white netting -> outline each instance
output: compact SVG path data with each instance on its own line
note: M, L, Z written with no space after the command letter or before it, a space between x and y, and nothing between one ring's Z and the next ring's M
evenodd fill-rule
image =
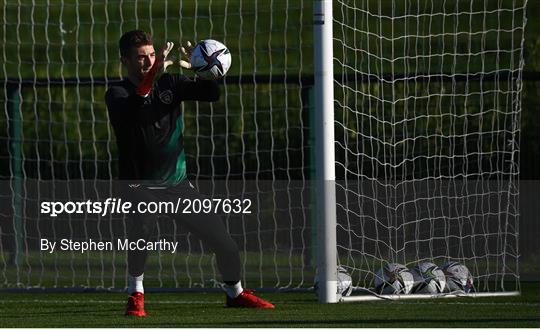
M227 225L242 250L244 278L251 287L300 286L311 282L313 276L304 273L311 254L309 207L309 195L296 197L292 209L287 206L287 185L298 179L299 191L303 191L309 174L308 124L308 85L302 77L311 70L311 42L310 1L129 1L38 1L23 0L1 2L2 72L3 79L1 124L5 128L0 138L0 177L2 181L0 223L0 286L59 286L124 287L126 268L125 252L53 253L39 252L39 239L43 237L104 240L125 233L125 221L117 217L59 217L55 219L36 213L38 200L86 199L97 194L102 199L112 192L109 180L117 177L117 150L105 107L104 94L108 84L122 76L117 43L122 33L137 27L152 32L157 49L168 40L176 42L212 38L225 42L232 54L233 65L221 87L222 97L216 104L194 103L184 105L185 144L189 174L192 182L209 181L221 186L224 179L244 181L246 192L259 188L267 191L249 196L256 200L254 207L261 215L259 219L251 217L228 217ZM212 287L219 278L211 256L202 249L198 240L169 218L159 223L155 237L179 240L182 251L177 254L151 253L145 277L148 287ZM65 185L83 180L87 192L81 193ZM271 193L273 185L283 190L279 195ZM45 185L32 188L37 181Z
M347 266L358 286L373 287L375 273L385 261L402 263L411 266L424 261L432 261L440 265L449 259L461 262L469 267L480 291L516 290L518 281L518 202L519 146L525 12L526 1L431 1L355 1L341 0L334 5L334 35L336 160L338 224L338 250L341 264Z
M124 287L126 271L125 252L81 254L38 252L40 236L106 240L125 231L125 223L121 218L65 217L54 220L36 213L36 203L43 198L56 199L108 195L113 188L100 189L117 175L117 150L102 98L109 82L121 76L117 42L122 32L139 27L153 33L157 46L166 41L195 40L210 37L225 42L233 56L233 65L222 86L222 98L217 104L185 104L185 140L188 169L195 184L238 180L243 191L251 193L259 217L228 217L227 225L242 250L244 278L252 288L311 286L313 247L308 180L311 168L309 116L312 62L312 1L104 1L20 1L1 4L2 72L3 78L0 159L1 198L0 225L0 286L59 286ZM373 287L373 272L386 260L412 264L419 261L459 260L468 265L483 290L500 290L502 281L517 282L518 162L523 30L525 22L525 1L461 1L457 0L367 1L334 1L336 157L338 216L338 248L341 264L346 265L358 286ZM173 221L163 219L155 235L181 241L180 254L152 253L145 278L148 286L175 287L212 287L218 277L211 255L203 251L198 241ZM82 179L88 194L64 188L64 184ZM44 187L31 186L38 180Z

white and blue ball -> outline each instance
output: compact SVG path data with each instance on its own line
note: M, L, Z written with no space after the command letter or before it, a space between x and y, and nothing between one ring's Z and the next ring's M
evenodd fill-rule
M411 291L414 283L413 276L406 266L398 263L390 263L385 265L375 273L375 292L382 294L409 294Z
M191 64L194 72L203 79L212 80L220 78L224 76L230 68L232 60L230 52L224 44L218 41L211 39L207 39L199 42L194 48L191 55Z
M446 287L449 292L458 292L471 293L475 291L473 284L473 278L468 268L464 265L457 262L452 261L447 263L442 266L442 270L446 277Z
M444 292L446 285L446 278L444 272L435 264L431 262L422 262L417 265L410 270L413 275L414 281L413 293L419 293L436 294Z
M352 283L352 278L344 267L338 265L337 272L337 294L343 296L349 296L352 292L353 288ZM319 287L320 287L318 274L316 274L314 281L314 290L317 295L319 294Z

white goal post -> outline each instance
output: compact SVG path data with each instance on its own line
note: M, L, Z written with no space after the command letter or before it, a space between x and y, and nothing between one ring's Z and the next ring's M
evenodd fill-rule
M333 85L333 32L332 1L315 1L313 15L314 35L314 49L315 105L315 112L316 160L315 165L317 198L316 203L318 253L318 258L317 262L319 278L319 302L332 303L337 302L337 261L336 220L335 179L334 136L334 117L333 104L334 100Z

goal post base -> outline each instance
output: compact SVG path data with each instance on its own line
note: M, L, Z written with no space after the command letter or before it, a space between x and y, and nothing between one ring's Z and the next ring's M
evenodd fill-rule
M389 300L402 300L425 299L453 298L467 297L472 298L497 297L519 296L521 294L520 291L510 291L506 292L488 292L463 294L459 293L437 294L418 294L396 295L368 295L354 296L342 297L339 302L357 302L366 301Z

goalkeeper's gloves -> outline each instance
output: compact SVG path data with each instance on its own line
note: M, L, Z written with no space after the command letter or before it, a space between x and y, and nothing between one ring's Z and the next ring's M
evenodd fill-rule
M150 94L155 83L166 70L169 65L173 64L175 58L167 59L168 55L174 46L174 43L170 42L167 42L166 46L162 49L160 55L156 59L149 71L144 77L137 87L137 93L139 96L146 97Z
M191 57L194 47L189 40L188 42L187 40L186 47L181 46L179 50L182 57L179 62L180 66L185 69L192 69L191 61Z

